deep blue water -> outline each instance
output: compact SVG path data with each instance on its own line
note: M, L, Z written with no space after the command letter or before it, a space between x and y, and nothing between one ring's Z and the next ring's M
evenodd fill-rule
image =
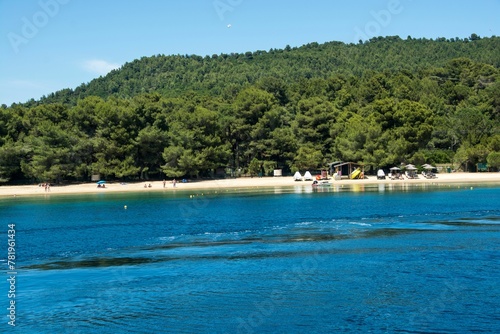
M4 278L0 287L0 310L5 310L0 331L27 333L296 333L491 333L500 332L500 187L479 185L381 186L370 188L334 188L330 191L314 192L308 187L279 188L256 192L245 191L165 192L115 195L107 194L65 197L9 198L0 200L1 240L7 239L8 224L16 224L16 328L7 325L8 283ZM6 240L0 258L6 278L7 244Z

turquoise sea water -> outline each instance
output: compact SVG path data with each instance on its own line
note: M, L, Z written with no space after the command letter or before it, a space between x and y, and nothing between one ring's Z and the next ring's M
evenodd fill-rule
M416 186L383 185L359 188L337 187L317 193L305 185L288 188L272 188L256 192L217 190L192 192L172 191L131 194L107 194L65 197L9 198L0 200L1 230L0 264L7 279L7 224L15 224L16 242L16 328L7 324L9 284L5 278L0 285L0 310L5 310L0 332L27 333L333 333L342 332L375 333L500 333L500 185L435 185Z

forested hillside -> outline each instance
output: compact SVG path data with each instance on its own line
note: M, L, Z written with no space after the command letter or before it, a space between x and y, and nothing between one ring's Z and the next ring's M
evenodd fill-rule
M109 179L124 179L210 176L219 166L249 173L269 172L278 166L288 173L323 167L327 162L336 160L362 162L370 169L402 163L451 163L469 171L478 162L488 163L491 168L500 167L500 37L480 38L473 34L470 38L449 40L401 39L397 37L377 38L356 45L334 42L322 44L313 43L297 48L206 56L155 56L133 61L105 76L76 88L59 91L37 101L0 107L0 179L4 182L89 180L91 174L100 174Z
M177 97L191 90L199 94L222 97L231 100L241 88L253 85L261 78L270 77L282 79L286 84L302 79L319 78L326 79L338 74L361 76L369 70L379 72L388 70L392 72L406 70L413 73L431 67L443 67L452 59L466 57L476 62L490 64L496 68L500 68L500 38L479 38L474 35L467 39L439 40L413 39L402 40L398 37L374 38L369 42L357 45L332 42L323 44L311 43L298 48L272 49L268 51L257 51L238 54L225 54L202 57L194 55L162 56L144 57L126 64L103 78L96 79L73 90L63 90L40 100L44 103L61 102L74 104L79 99L89 96L129 98L142 93L157 92L166 97Z

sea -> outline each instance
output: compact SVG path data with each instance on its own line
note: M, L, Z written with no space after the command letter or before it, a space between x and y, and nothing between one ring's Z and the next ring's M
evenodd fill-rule
M286 187L250 189L172 190L116 194L21 196L0 199L0 262L3 278L0 285L0 333L11 333L500 333L500 184L401 184L335 186L315 190L308 184Z

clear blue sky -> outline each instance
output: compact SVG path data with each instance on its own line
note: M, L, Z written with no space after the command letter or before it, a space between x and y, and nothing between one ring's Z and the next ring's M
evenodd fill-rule
M161 54L190 54L205 55L262 50L298 46L312 42L342 41L348 43L357 43L359 39L392 35L432 38L469 37L473 32L482 37L500 35L500 0L358 0L354 1L320 0L135 0L128 1L110 0L0 0L0 105L22 102L66 88L74 88L140 57Z

